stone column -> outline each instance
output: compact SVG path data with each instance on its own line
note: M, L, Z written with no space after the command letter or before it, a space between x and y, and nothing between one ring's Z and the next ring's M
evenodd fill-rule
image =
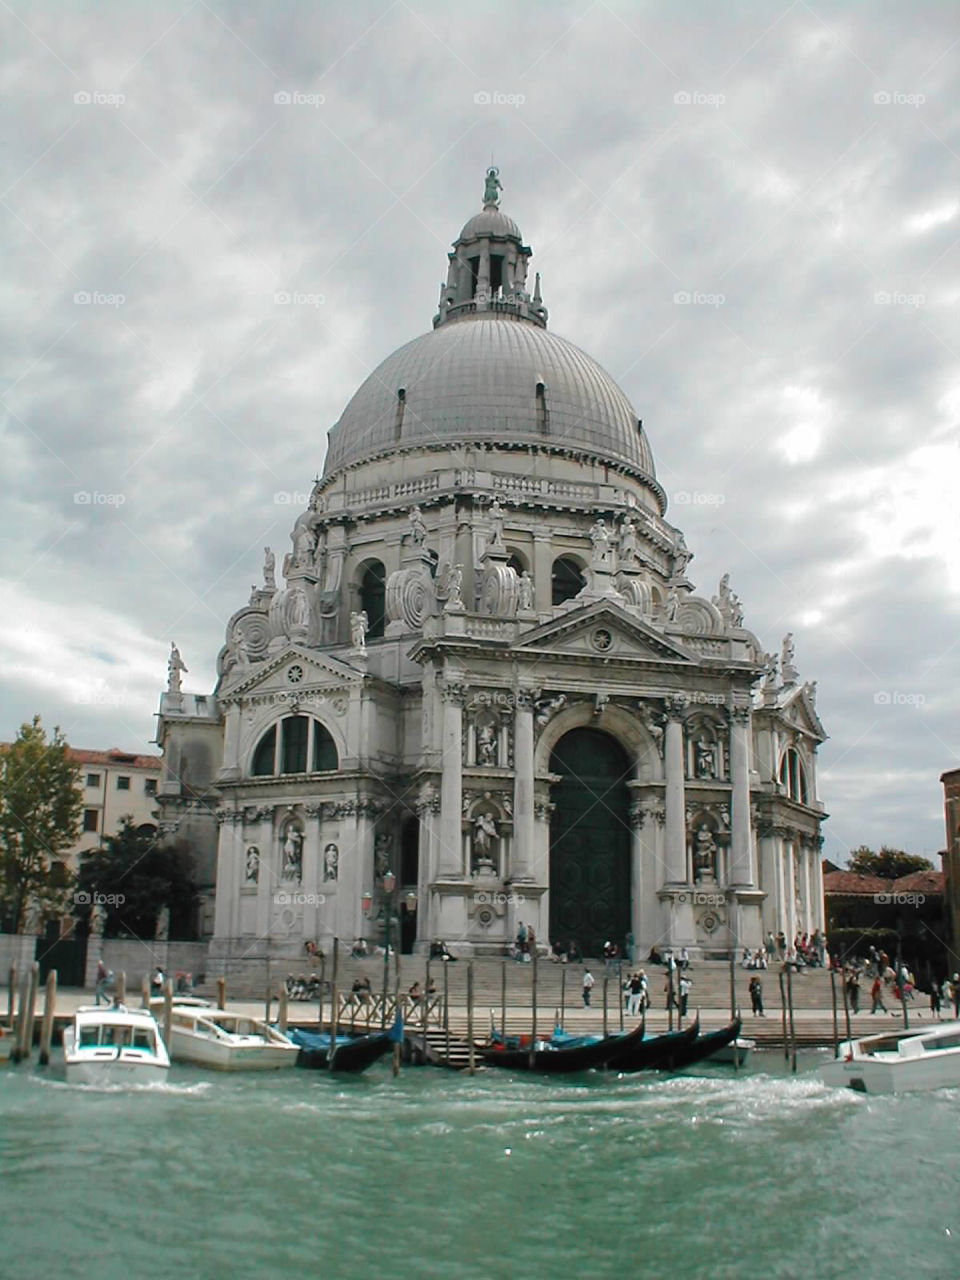
M813 914L813 928L819 928L821 932L825 932L825 910L822 875L822 864L819 844L815 843L811 850L811 857L813 861L813 891L815 895Z
M686 837L685 793L684 774L683 716L687 700L681 695L670 695L665 700L666 719L664 756L665 776L665 827L666 885L686 884L688 880Z
M463 876L462 831L462 714L465 691L462 685L444 682L440 688L443 705L440 814L440 844L437 874L439 879Z
M222 766L217 776L221 779L240 778L240 733L241 709L239 703L234 703L226 708L224 720L224 744Z
M793 841L784 841L784 856L786 863L785 885L786 889L785 915L786 919L785 931L787 939L787 949L791 948L797 932L795 863Z
M734 708L731 713L730 736L730 762L732 789L731 804L731 836L730 885L738 887L752 888L757 884L752 844L749 785L749 745L751 713L749 708Z
M239 899L243 838L242 812L232 810L219 813L217 871L214 930L216 938L233 938L239 934Z
M515 768L513 853L510 874L512 880L528 880L531 875L531 864L534 857L534 740L532 695L527 691L519 691L516 696L514 757ZM537 883L543 883L545 867L533 866L533 875Z
M534 549L532 570L535 590L535 607L538 612L548 611L552 606L552 568L553 562L551 537L549 533L534 532Z

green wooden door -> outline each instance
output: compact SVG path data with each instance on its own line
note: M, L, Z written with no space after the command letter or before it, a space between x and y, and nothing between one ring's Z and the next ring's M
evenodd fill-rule
M584 955L598 957L606 939L623 945L631 920L629 793L626 784L631 774L629 757L611 736L593 729L575 729L563 737L552 752L550 768L563 779L550 790L555 807L551 822L550 882L550 941L577 941Z

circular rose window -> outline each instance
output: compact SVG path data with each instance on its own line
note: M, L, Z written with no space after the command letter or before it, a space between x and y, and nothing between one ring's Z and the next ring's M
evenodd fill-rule
M304 679L304 672L303 667L297 664L290 667L286 673L286 677L289 683L294 684L298 684Z
M606 652L612 647L613 639L611 632L605 628L599 628L593 632L591 639L594 647L601 652Z

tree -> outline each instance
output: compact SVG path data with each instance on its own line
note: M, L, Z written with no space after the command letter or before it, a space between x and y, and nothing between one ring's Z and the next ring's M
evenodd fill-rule
M66 740L57 727L49 743L38 715L30 724L23 724L15 741L0 752L0 927L9 932L21 933L28 918L38 915L58 915L64 910L72 887L72 877L60 861L60 856L77 840L82 804L79 767L68 758Z
M870 875L890 879L896 879L921 870L933 870L933 864L922 856L909 854L883 845L878 853L865 846L861 846L851 852L849 866L849 870L859 874Z
M161 846L156 832L137 830L128 816L123 819L119 833L105 839L101 848L84 854L78 876L79 887L85 897L84 907L100 902L105 911L104 932L106 936L130 936L149 942L154 938L160 913L165 907L170 913L170 936L182 938L191 935L195 888L192 878L192 856L185 842Z

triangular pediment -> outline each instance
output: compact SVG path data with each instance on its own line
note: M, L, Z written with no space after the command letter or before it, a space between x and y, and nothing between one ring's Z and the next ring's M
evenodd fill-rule
M817 713L811 686L805 684L800 686L786 696L782 705L782 714L786 720L797 728L808 733L819 741L825 741L828 736Z
M697 665L698 657L632 613L614 602L604 600L580 607L520 634L513 649L544 653L565 654L622 660L642 660Z
M228 702L233 699L253 695L270 694L293 699L298 691L341 688L363 682L365 673L335 657L295 644L290 644L281 651L249 666L240 679L221 692L219 700Z

